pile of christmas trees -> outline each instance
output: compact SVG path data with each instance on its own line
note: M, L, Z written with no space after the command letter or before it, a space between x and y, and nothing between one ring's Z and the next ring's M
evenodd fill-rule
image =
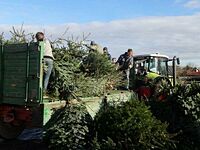
M88 97L99 96L103 94L109 90L111 90L116 86L121 83L121 77L120 72L116 71L116 68L107 57L106 55L95 52L97 51L91 52L89 48L79 42L67 41L67 45L59 48L54 48L54 55L55 59L54 64L54 70L52 76L50 80L49 89L49 93L52 95L57 96L61 99L66 99L70 98L75 95L79 97Z

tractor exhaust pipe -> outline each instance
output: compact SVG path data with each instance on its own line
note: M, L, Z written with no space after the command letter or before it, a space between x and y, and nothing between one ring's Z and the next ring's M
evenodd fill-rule
M180 60L178 57L177 59L175 55L172 60L173 76L173 86L175 86L177 82L177 65L180 65Z
M176 60L177 60L176 56L174 56L172 61L173 73L173 86L177 85L176 84L176 76L177 78L176 69Z

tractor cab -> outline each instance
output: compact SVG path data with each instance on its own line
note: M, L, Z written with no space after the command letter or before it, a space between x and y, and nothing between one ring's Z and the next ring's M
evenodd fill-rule
M148 54L146 55L138 55L134 56L134 62L135 66L134 67L135 71L135 75L138 76L145 76L149 79L155 79L157 77L161 76L168 77L169 73L168 72L168 63L169 57L165 55L155 54Z
M132 87L129 88L131 88L137 92L138 92L139 97L143 97L147 98L157 94L159 95L158 92L161 88L162 87L170 87L176 84L176 64L180 63L179 59L174 56L173 59L169 59L169 57L165 55L161 55L156 53L157 54L153 54L139 55L134 56L134 66L132 69L131 73Z

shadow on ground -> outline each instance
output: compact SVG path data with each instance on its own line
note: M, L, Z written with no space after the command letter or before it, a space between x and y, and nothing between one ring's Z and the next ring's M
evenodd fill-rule
M0 143L0 150L48 150L47 146L43 143L39 141L22 141L16 140L13 140L9 141L5 141Z

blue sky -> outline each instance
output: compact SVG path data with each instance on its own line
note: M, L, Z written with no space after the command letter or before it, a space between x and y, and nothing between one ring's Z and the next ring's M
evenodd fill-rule
M70 22L83 23L94 21L105 21L127 19L131 19L139 17L148 16L170 16L189 15L193 14L199 10L195 9L189 9L181 4L185 2L185 0L122 0L64 0L10 0L0 0L0 24L20 24L23 22L26 24L59 24L66 23Z
M69 28L66 38L72 35L81 37L83 32L87 34L92 33L88 40L94 40L103 47L107 46L113 57L117 57L129 48L133 48L136 54L151 53L157 52L168 55L172 57L175 55L181 58L183 65L190 63L200 66L200 14L200 0L120 0L39 0L0 0L0 33L4 32L7 38L13 25L17 28L23 23L26 31L34 33L38 31L45 31L46 37L54 39L61 36L66 29Z

